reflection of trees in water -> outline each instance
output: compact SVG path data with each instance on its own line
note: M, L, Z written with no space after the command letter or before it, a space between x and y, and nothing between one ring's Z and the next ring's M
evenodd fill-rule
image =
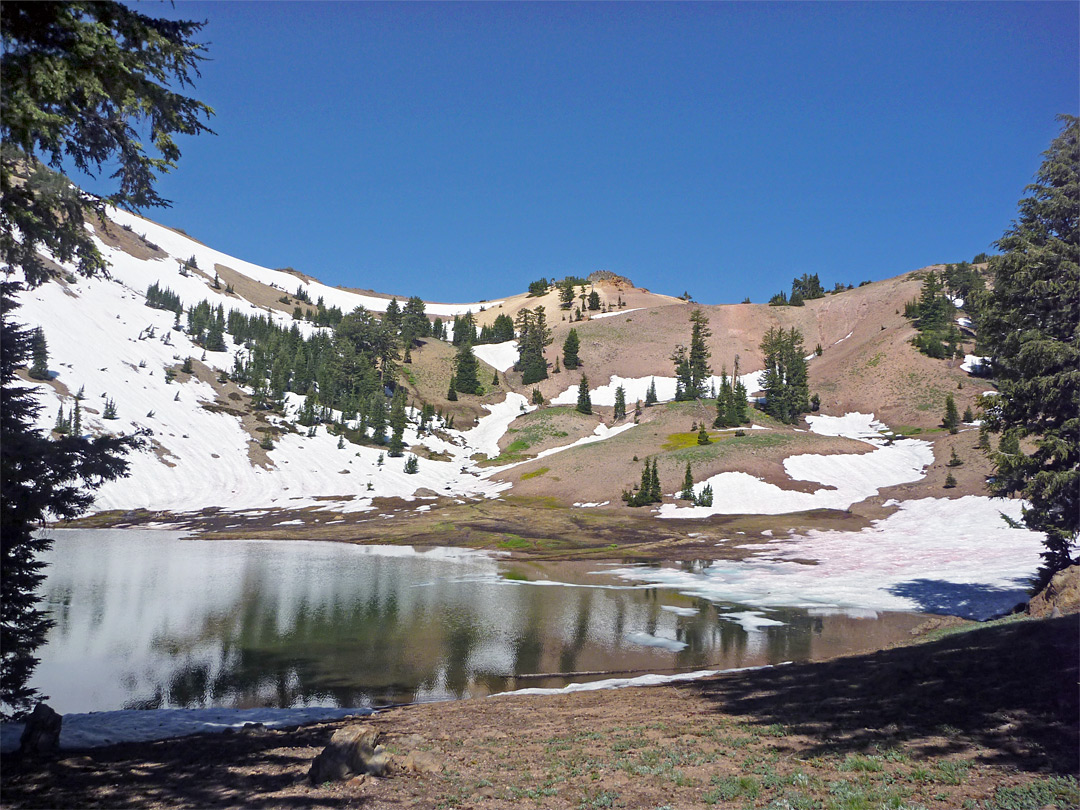
M572 672L578 669L577 660L588 639L589 629L595 591L585 590L578 593L578 601L573 630L569 643L564 643L559 657L559 672Z

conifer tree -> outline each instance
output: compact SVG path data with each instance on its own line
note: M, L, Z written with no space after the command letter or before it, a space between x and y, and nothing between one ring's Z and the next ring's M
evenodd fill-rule
M707 345L707 340L712 334L708 327L709 320L701 310L694 310L690 316L692 326L691 331L691 338L688 358L690 377L688 390L689 398L699 398L705 395L707 382L711 372L708 362L710 355Z
M447 394L447 401L456 401L458 400L456 388L456 381L454 376L452 375L450 379L449 386Z
M39 327L33 329L31 334L32 352L32 363L27 374L33 379L40 380L48 379L48 355L46 342L43 330Z
M1080 203L1080 118L1061 115L1062 130L1049 147L1027 197L1019 203L1019 218L995 245L1003 252L989 261L994 287L985 297L978 316L979 338L990 357L1000 396L986 401L984 422L988 431L1002 434L1002 449L989 455L995 472L989 484L992 494L1002 497L1020 495L1027 503L1022 519L1028 528L1045 534L1041 582L1076 562L1076 545L1080 528L1080 380L1080 344L1076 325L1080 322L1080 230L1076 221ZM1028 439L1022 448L1017 438L1021 435Z
M945 408L945 412L942 421L942 425L949 430L950 434L957 434L960 421L958 410L953 395L950 393L946 395Z
M646 408L658 402L656 389L655 378L651 378L650 384L647 390L644 405Z
M460 344L455 360L454 378L456 390L461 393L476 394L481 393L481 385L479 381L479 363L474 354L471 341L464 341Z
M674 398L676 402L694 398L692 374L688 351L685 346L678 345L670 358L675 365L676 389Z
M581 413L587 415L592 413L591 401L587 376L583 375L579 384L576 410Z
M406 461L403 469L406 474L414 474L418 473L418 458L414 455L410 455Z
M384 313L383 322L393 329L395 332L401 327L401 310L396 297L391 299Z
M793 327L787 332L777 327L772 327L767 332L760 346L765 358L765 371L763 377L763 389L766 395L765 411L782 422L793 424L801 414L810 410L808 395L807 372L801 333Z
M573 370L578 368L580 364L578 353L580 345L579 336L575 329L571 327L563 345L563 366L568 370Z
M694 501L693 480L691 468L691 463L688 461L686 465L683 487L679 497L684 500Z
M700 427L697 438L697 445L707 445L711 443L711 440L704 422L703 422Z
M389 420L391 431L391 436L388 448L388 456L393 457L401 457L404 447L403 434L407 423L405 405L406 406L405 390L403 386L398 385L391 400Z
M624 386L620 385L616 387L614 402L614 418L616 422L626 417L626 404L625 391Z
M588 309L591 311L598 311L600 308L600 300L598 292L596 290L592 290L589 294L588 299Z
M650 476L650 480L649 495L651 503L656 503L662 501L662 495L658 473L657 460L654 458L652 462L652 468Z

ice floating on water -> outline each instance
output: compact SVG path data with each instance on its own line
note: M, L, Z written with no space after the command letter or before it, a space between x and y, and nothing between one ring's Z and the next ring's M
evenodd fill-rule
M644 632L630 632L625 635L626 640L632 643L640 646L661 648L677 652L687 647L687 643L672 639L660 637Z

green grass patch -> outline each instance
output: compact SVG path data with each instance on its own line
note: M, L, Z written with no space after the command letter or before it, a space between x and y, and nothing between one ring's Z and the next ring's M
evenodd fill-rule
M549 472L549 467L542 467L532 471L522 474L520 480L526 480L539 477Z
M877 367L885 356L885 352L877 352L873 357L866 361L866 366L872 368Z
M528 549L533 547L533 543L525 538L514 534L504 534L504 539L496 543L498 548L508 550L519 550Z
M991 799L982 803L981 810L1041 810L1046 807L1052 807L1061 810L1069 810L1080 806L1080 784L1074 776L1054 776L1037 780L1025 785L1014 787L1004 787L996 789Z
M714 776L710 782L714 787L704 792L701 800L708 805L714 805L723 801L731 801L742 798L751 799L756 799L760 793L761 789L760 785L755 778L747 776L730 776L722 777Z

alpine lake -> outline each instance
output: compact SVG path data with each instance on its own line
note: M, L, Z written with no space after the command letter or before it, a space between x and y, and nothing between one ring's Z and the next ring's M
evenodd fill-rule
M343 706L359 707L466 698L531 687L554 687L600 679L759 666L820 659L878 648L906 637L925 617L915 613L851 613L788 608L761 610L704 599L615 577L608 571L621 562L532 563L456 549L418 549L310 541L245 541L190 539L169 530L50 530L47 577L41 591L54 622L32 682L60 713L154 708ZM674 566L703 566L709 563L670 563Z

